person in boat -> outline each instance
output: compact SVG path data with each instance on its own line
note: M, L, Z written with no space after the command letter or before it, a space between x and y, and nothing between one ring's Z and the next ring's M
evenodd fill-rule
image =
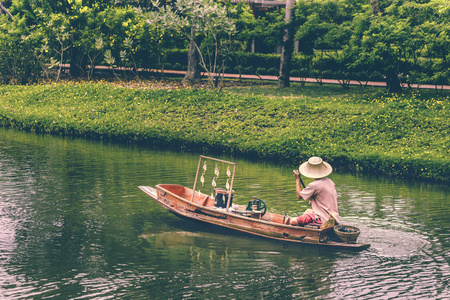
M322 224L326 222L332 226L336 223L339 223L339 218L337 198L337 194L334 182L327 177L332 171L331 165L324 161L319 157L310 157L308 161L301 164L298 170L293 170L296 183L296 191L298 199L303 199L311 204L312 209L306 210L304 214L295 218L290 218L290 225L294 225L303 226L311 223ZM315 180L302 189L301 175Z

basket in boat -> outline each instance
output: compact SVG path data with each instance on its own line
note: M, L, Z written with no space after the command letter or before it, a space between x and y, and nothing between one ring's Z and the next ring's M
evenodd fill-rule
M342 242L347 243L355 243L360 233L360 232L359 228L353 226L345 225L338 225L334 226L334 232L336 235Z

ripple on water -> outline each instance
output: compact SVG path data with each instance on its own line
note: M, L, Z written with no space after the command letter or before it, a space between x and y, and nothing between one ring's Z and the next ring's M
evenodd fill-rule
M419 234L411 232L406 232L393 229L367 228L366 236L368 233L368 241L371 245L370 252L381 258L409 258L423 253L423 249L430 247L430 244L425 237Z
M439 291L448 291L447 282L443 278L448 278L449 266L441 261L445 257L436 257L436 252L431 251L432 247L428 237L416 232L404 231L404 227L394 228L373 228L363 224L357 225L361 229L363 242L371 244L371 248L356 256L348 257L338 261L336 267L335 296L342 295L342 290L356 298L373 299L389 299L400 298L409 299L438 298L445 294Z

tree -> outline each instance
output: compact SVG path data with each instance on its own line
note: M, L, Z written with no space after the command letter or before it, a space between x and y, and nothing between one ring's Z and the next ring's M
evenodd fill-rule
M295 19L297 28L295 38L298 43L298 48L299 52L309 57L310 62L305 69L309 70L309 76L315 77L317 81L321 84L324 76L331 76L341 81L344 88L348 87L348 81L350 74L345 65L346 58L342 56L342 50L349 42L350 37L352 33L351 26L354 14L363 10L362 6L367 5L366 0L327 0L319 1L299 0L296 5Z
M282 49L280 61L280 73L278 85L279 88L290 87L290 72L292 56L293 49L294 25L295 16L294 12L295 0L287 0L286 2L285 19L286 27L284 31Z
M197 36L197 42L193 41L195 40L190 40L189 44L188 55L188 64L186 73L184 78L184 82L191 84L195 83L201 79L200 60L199 52L196 45L200 42ZM194 31L190 34L194 35ZM191 28L192 32L195 29Z
M25 17L15 15L12 19L4 15L0 17L0 84L22 84L35 83L44 75L48 75L48 69L45 63L46 54L48 51L48 42L43 31L39 28L35 26L27 26Z
M211 87L214 87L214 82L217 75L220 60L227 45L223 41L228 39L235 31L235 26L233 20L228 17L227 10L225 6L212 0L177 0L173 7L167 5L163 7L161 6L158 11L148 13L148 23L157 23L164 27L175 31L188 40L191 46L189 59L193 59L194 55L193 52L197 51L200 66L204 69L208 76L208 80ZM192 61L189 61L191 68L195 68L196 64ZM188 77L186 81L191 80Z
M405 44L411 30L409 24L404 20L395 18L391 16L360 15L354 22L353 35L349 46L344 49L345 52L352 52L353 60L350 64L352 69L359 69L368 68L369 70L376 71L384 75L388 90L393 93L398 93L402 91L399 75L401 73L400 66Z

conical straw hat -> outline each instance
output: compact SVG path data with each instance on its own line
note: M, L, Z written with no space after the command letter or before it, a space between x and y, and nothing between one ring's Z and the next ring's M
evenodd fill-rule
M325 177L332 173L332 169L331 165L326 162L325 162L319 157L310 157L307 162L302 163L299 168L300 173L304 176L310 178L317 179Z

